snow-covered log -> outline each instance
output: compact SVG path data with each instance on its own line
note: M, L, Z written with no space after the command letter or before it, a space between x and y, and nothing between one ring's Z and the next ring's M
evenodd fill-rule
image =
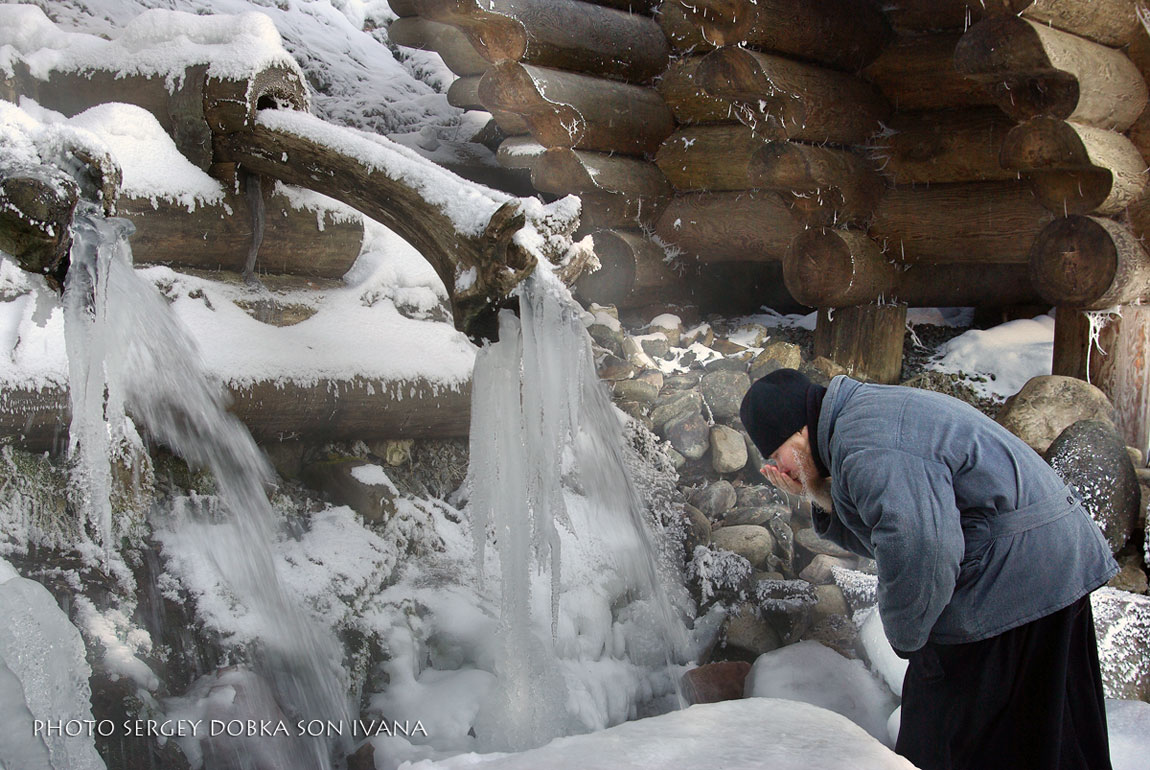
M1005 168L1022 172L1031 182L1039 201L1054 213L1098 214L1118 214L1132 202L1142 197L1147 185L1146 163L1139 151L1129 139L1118 133L1040 115L1012 129L1006 137L1001 150L1001 164Z
M878 131L889 113L889 106L876 87L855 76L773 55L730 46L708 54L700 65L696 77L708 93L734 103L736 117L767 139L789 139L846 144L859 144Z
M1145 108L1148 98L1147 85L1131 60L1119 50L1022 18L1000 16L983 20L964 34L955 51L955 65L958 70L982 82L1003 111L1020 122L1039 115L1048 115L1098 127L1120 131L1127 129Z
M72 178L53 166L7 163L0 152L0 250L13 257L22 269L48 277L60 287L67 269L72 237L69 229L74 211L80 198L80 188Z
M875 4L866 0L678 0L690 18L701 28L704 39L718 46L745 45L815 61L846 71L856 71L874 59L889 39L890 29L882 13Z

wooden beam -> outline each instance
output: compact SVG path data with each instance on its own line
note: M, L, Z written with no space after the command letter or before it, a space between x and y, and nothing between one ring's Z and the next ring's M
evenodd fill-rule
M705 39L717 46L745 45L809 60L853 73L875 59L889 39L890 29L881 11L869 0L679 0L687 15L699 26Z
M540 191L561 194L606 193L619 194L646 201L652 207L669 198L673 190L656 164L638 158L562 148L554 148L545 151L532 168L532 184Z
M648 82L666 70L669 56L668 42L657 22L649 17L577 0L422 0L420 16L459 28L483 58L492 63L517 62L637 83Z
M717 46L704 38L701 28L688 16L687 8L675 0L669 0L661 3L658 10L657 19L674 52L681 54L699 53L712 50Z
M858 223L870 218L886 189L885 183L867 159L848 151L793 142L771 142L755 150L747 169L753 187L779 192L790 203L798 218L807 223L816 220L830 224Z
M689 55L672 61L671 65L655 86L671 110L677 123L683 125L724 122L735 120L731 106L728 102L706 93L697 78L698 68L703 59L703 55ZM673 2L666 5L678 7Z
M844 367L849 375L884 384L895 384L900 380L907 307L903 305L867 305L829 309L822 308L818 311L814 340L814 355L827 357Z
M1089 310L1098 310L1120 305L1133 305L1150 299L1150 258L1134 234L1118 222L1106 218L1072 215L1054 220L1043 229L1034 242L1030 255L1030 270L1033 282L1044 299L1057 306Z
M912 31L964 30L988 15L1003 13L1017 14L1025 0L891 0L883 5L890 24L897 28Z
M720 123L682 127L664 141L655 157L655 162L670 183L678 191L708 190L719 191L746 190L756 186L749 176L750 163L755 152L764 145L764 140L755 136L750 128L740 123Z
M514 63L505 63L493 67L483 76L479 86L479 99L487 109L518 114L526 122L533 137L546 148L561 147L636 155L655 152L660 144L675 129L671 113L656 90L579 74Z
M773 192L742 192L692 193L675 197L663 211L656 224L656 232L663 241L704 262L750 261L756 262L781 260L794 236L798 234L800 227L785 203Z
M432 51L438 54L450 70L457 76L480 76L491 64L482 57L464 34L454 27L417 16L399 18L391 22L388 28L388 40L397 45L422 50Z
M736 117L767 139L791 139L819 143L860 144L880 129L889 114L889 106L876 88L857 77L780 57L740 48L724 48L708 54L699 66L696 77L708 93L733 103L736 108Z
M970 109L896 113L889 122L889 130L876 139L870 148L870 154L885 175L896 185L1017 180L1017 171L1004 168L1000 161L1000 149L1008 132L1017 124L996 107L977 107Z
M671 302L689 297L688 282L676 271L664 249L637 230L599 230L592 235L601 266L599 270L583 275L574 286L575 295L585 302L595 302L623 307L635 307L660 302Z
M1147 104L1147 86L1137 68L1122 52L1053 28L1024 19L1006 16L984 19L964 34L955 51L955 65L958 70L984 83L1000 108L1020 122L1042 114L1112 130L1123 131L1132 124Z
M962 32L943 32L923 35L900 36L860 73L865 80L875 83L896 111L932 110L994 105L993 98L980 82L957 71L954 65L954 53Z
M1143 33L1136 11L1137 3L1133 0L1015 0L1014 4L1024 17L1040 24L1045 24L1094 41L1107 46L1120 47L1129 43L1138 34Z
M992 264L1023 263L1028 262L1030 245L1053 215L1040 205L1027 184L1019 182L938 184L927 187L896 187L889 190L880 202L868 233L899 261L910 263L974 262Z
M1122 134L1040 115L1009 131L1002 145L1001 162L1003 167L1023 172L1032 184L1039 201L1051 211L1061 214L1118 214L1134 201L1142 197L1147 185L1146 162L1132 142Z

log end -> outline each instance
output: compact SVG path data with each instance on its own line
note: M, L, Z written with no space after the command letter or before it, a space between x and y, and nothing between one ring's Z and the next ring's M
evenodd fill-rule
M553 148L547 150L537 158L532 167L532 183L539 191L559 194L578 194L600 190L592 173L582 161L577 151L565 148Z
M804 231L794 238L783 259L784 280L788 290L799 302L814 307L845 307L872 302L881 295L889 295L894 287L895 267L884 258L875 242L860 231L839 230L827 228L812 228Z
M956 70L963 74L982 79L994 78L1021 72L1039 72L1053 69L1037 33L1031 23L1012 15L993 15L971 26L959 40L954 53L954 65Z
M1098 220L1083 215L1073 215L1053 220L1039 234L1032 246L1029 257L1029 271L1031 280L1043 299L1057 306L1089 308L1107 294L1117 275L1119 257L1116 246L1108 231Z
M307 87L298 71L284 66L272 65L245 79L221 79L208 77L204 87L204 116L212 132L217 135L234 133L253 127L257 111L264 109L286 109L306 111L310 108Z
M1004 168L1022 171L1042 169L1078 169L1093 167L1087 150L1079 134L1065 121L1049 116L1038 116L1014 127L1005 136L1000 152L1000 163Z
M489 8L488 3L475 0L425 0L420 7L420 15L424 18L457 28L468 40L481 57L492 63L520 61L528 50L528 36L523 24L519 20Z
M806 123L807 111L801 96L783 91L764 71L757 57L745 48L726 47L707 54L698 65L695 80L707 95L730 103L738 120L748 126L764 139L786 139L800 130Z
M1057 215L1087 214L1111 208L1108 203L1114 188L1114 175L1109 169L1099 168L1072 170L1034 171L1026 174L1037 198L1043 207ZM1103 213L1117 213L1107 210Z

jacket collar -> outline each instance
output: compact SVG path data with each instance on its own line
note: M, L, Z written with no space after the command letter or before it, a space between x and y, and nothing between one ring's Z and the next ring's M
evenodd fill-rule
M831 460L831 441L833 436L835 423L842 408L851 395L862 383L843 375L838 375L831 380L824 398L818 424L817 449L824 466L833 472L833 466Z

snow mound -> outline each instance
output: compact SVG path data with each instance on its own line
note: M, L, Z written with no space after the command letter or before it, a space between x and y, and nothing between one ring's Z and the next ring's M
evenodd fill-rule
M593 770L625 767L631 770L685 770L708 766L728 770L810 770L913 770L913 765L886 748L842 716L809 704L769 698L753 698L694 706L684 710L627 723L592 734L560 738L540 748L516 754L464 754L440 761L423 761L399 766L407 770L422 770L481 767L502 770Z

